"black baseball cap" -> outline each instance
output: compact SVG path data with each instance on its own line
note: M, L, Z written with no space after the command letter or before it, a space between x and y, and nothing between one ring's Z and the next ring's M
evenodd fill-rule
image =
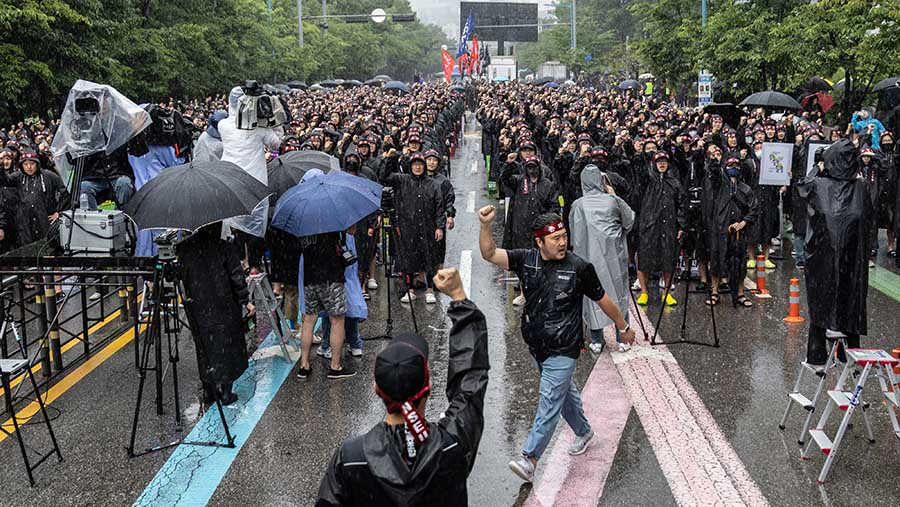
M378 353L375 360L374 373L377 394L383 399L387 406L388 412L398 412L402 404L408 401L414 403L430 392L430 376L428 366L429 346L423 337L411 332L404 332L395 336L388 346Z

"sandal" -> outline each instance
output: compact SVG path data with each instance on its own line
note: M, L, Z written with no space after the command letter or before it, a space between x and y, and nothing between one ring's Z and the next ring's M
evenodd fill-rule
M753 302L746 297L746 295L739 295L733 302L734 307L737 308L739 305L748 308L753 306Z
M709 298L705 300L705 304L709 306L714 306L718 304L720 300L720 298L719 294L712 294Z

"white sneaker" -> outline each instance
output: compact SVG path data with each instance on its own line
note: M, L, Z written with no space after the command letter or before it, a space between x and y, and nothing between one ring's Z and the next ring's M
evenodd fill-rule
M589 445L594 436L594 432L591 430L586 434L582 436L576 438L574 442L570 445L568 449L568 453L573 456L578 455L584 454L586 452Z
M98 292L94 292L88 299L91 301L95 301L100 299L101 298L101 294Z
M322 342L322 337L316 334L313 334L312 344L321 344Z
M323 357L327 359L331 359L332 357L332 353L331 349L325 350L323 350L321 346L316 348L316 353L318 356Z
M588 346L592 352L596 354L601 354L603 351L605 347L605 343L601 342L599 343L592 343Z
M631 284L631 289L634 290L641 290L641 288L640 281L636 279L632 285Z
M663 289L667 288L666 287L666 285L663 279L661 277L658 281L658 286Z
M413 293L408 292L399 300L403 303L409 303L413 301L417 300L417 295Z
M620 343L618 344L619 352L623 353L627 352L631 349L631 345L630 345L626 343Z
M361 357L363 354L363 352L361 348L351 348L351 353L353 357Z
M426 304L435 304L438 302L434 293L426 293L426 298L425 296Z
M515 306L521 306L525 305L526 300L524 295L520 293L520 295L515 298L514 297L513 304Z
M377 290L379 286L375 279L371 278L369 278L366 283L368 289L371 290Z
M525 481L529 483L533 482L534 474L535 471L534 466L530 460L524 457L522 457L517 460L513 460L509 462L508 466L514 473Z

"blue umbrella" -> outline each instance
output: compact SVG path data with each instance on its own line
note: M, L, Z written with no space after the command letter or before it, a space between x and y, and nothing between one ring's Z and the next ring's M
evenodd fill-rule
M544 85L545 87L553 89L559 88L560 84L555 81L550 81Z
M330 232L343 231L380 208L382 187L378 184L367 179L341 172L336 172L326 175L317 169L312 169L305 174L301 183L288 190L277 202L271 225L299 237Z
M396 90L405 93L409 93L409 87L405 83L398 81L388 81L384 86L385 89L390 90Z

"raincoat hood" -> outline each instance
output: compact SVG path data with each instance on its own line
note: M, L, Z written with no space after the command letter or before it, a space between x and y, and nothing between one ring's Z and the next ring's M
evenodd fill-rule
M835 179L849 181L856 178L858 170L858 163L857 150L849 140L845 139L841 139L829 147L823 154L823 158L827 175Z
M228 105L228 116L236 116L238 111L239 103L241 98L245 94L241 86L236 86L229 92Z
M208 121L207 133L212 137L218 140L221 140L221 136L218 130L218 125L221 120L228 117L228 112L221 110L216 110L210 117Z
M603 181L603 174L597 166L589 163L582 172L581 177L582 192L586 195L590 193L594 193L598 192L603 193L607 193Z

